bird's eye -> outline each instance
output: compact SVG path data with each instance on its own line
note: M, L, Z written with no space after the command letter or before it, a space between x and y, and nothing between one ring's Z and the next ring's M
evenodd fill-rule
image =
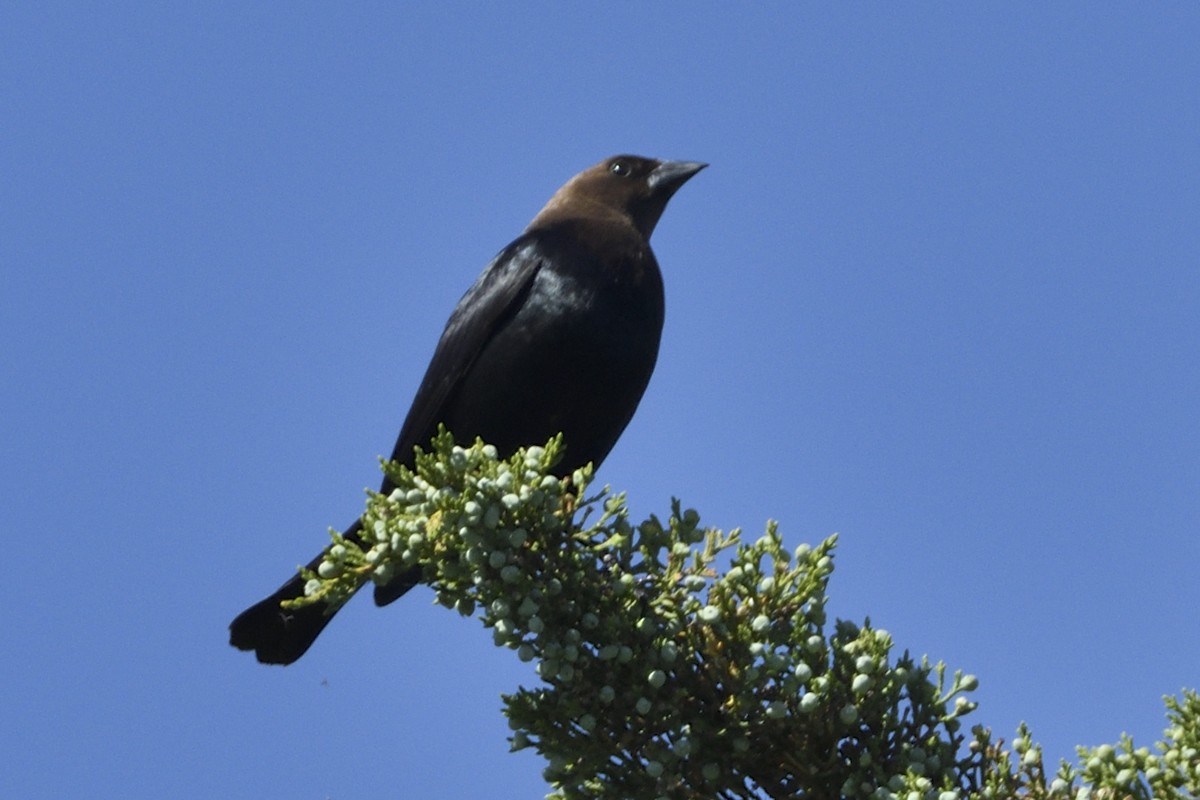
M615 175L622 176L630 175L631 169L627 162L621 161L614 161L610 166L610 172Z

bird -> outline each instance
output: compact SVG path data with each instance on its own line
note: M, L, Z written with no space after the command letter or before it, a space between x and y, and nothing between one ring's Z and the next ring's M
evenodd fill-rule
M566 475L589 463L598 468L632 418L648 384L657 359L665 308L662 276L648 241L673 194L708 164L618 154L578 173L555 193L523 232L491 260L451 313L403 424L390 458L412 468L415 448L428 445L443 424L461 444L482 438L503 457L562 433L566 453L556 469ZM322 603L285 610L280 602L305 595L305 582L299 572L270 595L239 614L230 625L230 645L254 653L260 663L287 665L304 655L336 612ZM419 565L374 588L375 605L384 606L399 598L421 580ZM343 533L348 540L360 543L361 518ZM385 477L379 492L389 494L395 487ZM324 558L325 550L307 564L314 571Z

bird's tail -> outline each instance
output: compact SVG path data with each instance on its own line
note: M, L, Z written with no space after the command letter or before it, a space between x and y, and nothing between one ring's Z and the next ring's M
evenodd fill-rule
M282 608L281 602L302 597L305 593L305 579L297 573L269 596L248 608L236 617L230 625L230 644L241 650L253 650L260 663L286 665L295 662L306 652L337 611L320 602L297 608ZM309 570L316 570L325 556L324 551L306 565Z
M339 609L320 603L298 608L282 608L281 602L305 596L305 579L297 573L268 597L249 607L235 618L230 626L230 644L240 650L254 651L260 663L288 665L296 661L306 652ZM398 576L385 586L377 586L375 590L375 604L382 606L397 599L415 585L420 577L420 568L415 568ZM342 536L355 543L360 543L361 521L356 521ZM308 563L307 569L316 571L325 556L325 550Z

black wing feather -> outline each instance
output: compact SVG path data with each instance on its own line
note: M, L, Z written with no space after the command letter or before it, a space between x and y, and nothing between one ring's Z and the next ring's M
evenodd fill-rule
M495 332L520 308L545 260L538 234L533 232L523 235L506 247L489 263L475 283L462 297L448 321L398 437L391 460L410 465L414 446L427 446L436 432L436 428L467 373ZM384 492L389 488L385 480Z

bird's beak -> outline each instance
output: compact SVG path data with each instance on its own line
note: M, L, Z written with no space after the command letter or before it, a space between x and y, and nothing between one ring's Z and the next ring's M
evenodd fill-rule
M647 181L651 192L656 195L664 193L668 198L688 180L709 164L699 162L672 161L663 161L650 174Z

